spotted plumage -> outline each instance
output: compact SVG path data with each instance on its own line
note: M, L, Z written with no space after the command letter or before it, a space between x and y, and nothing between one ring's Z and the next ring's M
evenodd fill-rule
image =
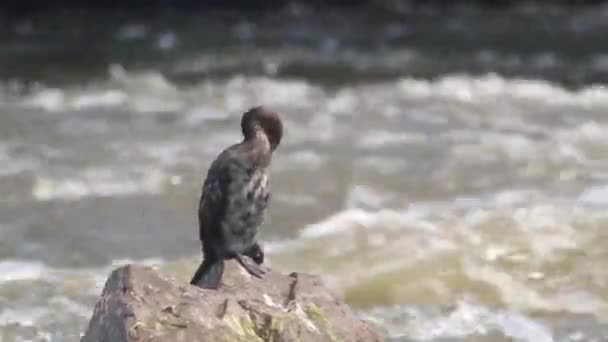
M282 124L277 114L262 107L256 107L243 114L241 125L244 137L243 141L229 147L221 153L211 165L204 183L199 205L199 232L203 247L204 260L192 279L191 283L204 288L217 288L222 277L224 260L235 258L252 274L259 277L263 276L263 271L258 265L263 262L264 254L257 242L258 228L264 221L270 198L269 178L268 174L272 153L279 145L282 135Z

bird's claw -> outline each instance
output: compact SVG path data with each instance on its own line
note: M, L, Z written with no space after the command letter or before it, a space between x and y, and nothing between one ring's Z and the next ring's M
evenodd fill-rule
M266 273L266 271L251 258L249 256L238 254L236 257L239 263L252 275L261 279L263 278Z
M248 249L243 253L246 256L250 257L256 264L261 265L264 261L264 253L259 243L256 243Z

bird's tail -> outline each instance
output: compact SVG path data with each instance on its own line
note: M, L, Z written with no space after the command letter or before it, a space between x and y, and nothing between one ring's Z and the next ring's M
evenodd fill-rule
M224 261L220 259L214 260L209 259L205 258L201 264L190 282L190 284L197 286L201 288L212 289L217 289L221 281L224 269Z

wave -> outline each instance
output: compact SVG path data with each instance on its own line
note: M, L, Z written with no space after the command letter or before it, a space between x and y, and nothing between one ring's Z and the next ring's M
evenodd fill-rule
M68 200L75 200L85 197L107 197L122 196L138 194L160 194L164 186L173 183L179 182L179 179L167 174L160 170L155 169L127 170L120 171L103 168L96 169L95 168L82 170L72 177L54 177L39 175L36 179L32 189L32 194L33 198L39 201L47 201L55 199Z
M0 143L0 160L5 166L0 175L10 177L26 172L35 173L31 194L40 201L56 198L75 199L87 196L109 196L142 193L156 194L163 191L163 184L178 180L184 174L173 174L178 167L198 168L224 147L239 140L239 133L232 128L243 109L251 105L263 103L283 112L287 134L274 166L277 174L302 170L326 174L333 158L339 155L356 170L352 187L371 195L376 189L368 183L370 179L386 179L387 186L379 194L394 198L388 202L400 202L399 193L423 192L415 187L433 182L431 190L442 196L485 191L510 185L525 186L532 182L546 188L591 186L590 182L605 182L608 177L608 141L602 133L607 128L602 115L608 108L608 91L602 86L589 86L573 91L550 82L509 78L493 74L478 77L464 74L448 75L431 80L409 78L341 87L334 89L306 81L238 76L223 80L208 80L188 85L174 83L157 71L129 72L115 65L108 79L84 86L59 89L41 88L23 96L9 97L0 107L8 107L17 122L24 117L41 122L27 138L15 136ZM372 207L386 207L386 201L380 197ZM309 202L310 193L299 197ZM78 159L75 165L64 161Z
M217 111L240 111L250 103L254 102L277 106L310 107L310 100L320 100L320 110L330 113L347 113L355 108L354 104L364 102L357 93L367 93L366 100L372 104L390 99L395 100L418 100L428 98L456 101L464 103L482 103L490 101L504 103L515 101L522 105L536 103L551 107L568 105L584 107L608 107L608 90L603 84L589 85L573 90L545 80L514 78L508 78L492 72L484 75L448 74L432 79L423 79L407 77L355 86L345 86L331 91L322 86L305 80L236 76L223 80L204 80L193 85L182 85L173 82L157 71L128 72L119 65L112 65L107 80L96 82L83 86L69 86L65 88L53 88L39 87L26 96L13 97L10 103L55 112L110 107L128 108L136 112L167 112L195 110L197 106L215 104ZM377 106L381 109L379 114L394 115L396 108L392 106ZM210 110L210 117L218 115Z
M552 201L544 198L518 201L511 205L478 207L473 203L419 203L403 211L385 210L375 211L352 209L340 212L318 223L304 227L296 240L289 243L289 248L279 249L273 260L280 259L282 264L296 264L310 271L323 273L334 286L344 290L348 299L357 305L398 304L440 305L455 302L463 298L472 298L485 305L501 307L524 312L568 312L574 314L591 314L601 318L608 317L607 289L601 276L606 256L603 250L607 236L604 228L608 222L608 217L602 210L581 206L571 201ZM305 259L305 263L298 262L299 258Z
M447 308L435 308L416 306L402 306L398 305L375 308L363 313L363 317L384 326L389 336L395 338L403 336L406 340L425 341L431 341L449 339L469 340L473 338L492 340L511 340L531 342L555 342L553 329L544 322L538 320L515 311L492 309L464 301L460 301L454 306Z

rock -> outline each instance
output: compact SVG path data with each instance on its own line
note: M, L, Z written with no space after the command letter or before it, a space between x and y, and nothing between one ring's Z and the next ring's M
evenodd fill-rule
M319 277L307 274L295 273L288 275L269 270L264 279L253 278L234 262L228 261L222 283L218 290L201 289L162 275L156 270L149 267L130 265L118 268L111 273L95 308L87 330L80 342L167 341L173 342L186 341L242 341L246 342L263 341L287 342L292 341L354 341L383 341L381 334L367 323L359 319L346 304L321 283Z

